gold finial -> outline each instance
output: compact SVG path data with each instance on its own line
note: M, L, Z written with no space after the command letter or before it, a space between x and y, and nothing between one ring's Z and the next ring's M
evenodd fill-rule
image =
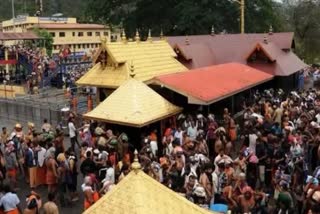
M135 41L140 42L140 37L138 29L136 29Z
M135 174L136 173L141 169L141 166L139 162L138 156L138 152L136 149L134 152L134 160L132 164L131 165L131 169L134 170Z
M188 45L190 44L189 40L188 35L186 35L185 44Z
M212 24L211 32L211 36L214 36L215 34L215 30L213 25Z
M135 73L135 69L133 63L133 61L131 61L130 68L129 67L130 71L130 74L131 78L134 78L136 74Z
M273 33L273 28L271 24L269 27L269 35L272 35Z
M122 37L121 38L123 42L127 42L126 34L125 33L125 29L123 29L122 32Z
M151 42L152 42L151 30L150 28L148 32L148 36L147 40Z
M161 28L160 35L160 39L163 40L164 38L163 30Z
M268 44L268 40L266 35L265 34L263 42L266 44Z

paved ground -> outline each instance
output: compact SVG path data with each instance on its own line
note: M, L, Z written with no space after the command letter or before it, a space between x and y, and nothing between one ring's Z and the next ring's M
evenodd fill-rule
M83 198L80 187L82 183L82 176L83 175L79 174L78 179L78 188L79 196L80 200L76 202L71 203L64 207L61 207L58 202L60 213L62 214L66 214L64 213L73 214L78 214L82 213L83 209ZM20 199L22 208L25 208L26 206L25 200L27 195L30 193L30 188L28 184L26 184L24 177L20 174L18 177L18 185L19 189L17 193ZM47 188L46 186L37 187L35 191L39 193L43 200L44 204L47 200ZM0 127L6 126L9 130L14 126L15 122L13 121L5 121L0 118ZM66 149L70 146L70 142L68 138L69 137L66 137L65 142ZM21 124L24 125L26 128L26 124Z

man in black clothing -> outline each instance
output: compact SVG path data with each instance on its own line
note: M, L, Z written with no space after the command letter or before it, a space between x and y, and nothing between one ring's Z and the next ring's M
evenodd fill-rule
M91 151L87 151L86 154L86 158L82 163L80 167L80 170L84 177L89 174L97 172L96 171L96 166L93 160L92 159L92 155Z
M264 142L260 139L259 138L256 142L256 155L259 160L258 165L258 176L260 183L260 188L261 186L263 187L265 183L265 168L266 160L268 156L267 153L267 149Z

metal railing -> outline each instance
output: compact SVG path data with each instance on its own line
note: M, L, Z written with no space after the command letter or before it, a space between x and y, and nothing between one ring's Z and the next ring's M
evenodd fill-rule
M45 118L52 124L58 124L61 120L63 116L59 108L53 106L47 105L49 104L25 100L24 101L20 100L6 99L0 99L0 116L1 120L8 121L14 121L22 123L32 122L36 124L41 124Z

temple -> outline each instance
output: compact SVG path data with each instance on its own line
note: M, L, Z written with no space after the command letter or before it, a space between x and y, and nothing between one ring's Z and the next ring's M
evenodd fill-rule
M299 76L307 65L295 55L293 51L295 47L293 33L241 34L234 34L187 36L179 36L156 39L152 39L150 31L146 41L141 41L138 31L133 41L128 41L123 31L121 42L108 42L102 39L102 44L94 59L94 66L90 71L77 81L78 85L97 87L100 104L93 110L84 115L86 118L121 125L136 127L142 127L174 115L180 111L180 107L194 109L200 106L207 106L207 110L218 108L220 104L229 107L233 113L240 111L245 97L251 97L254 90L280 86L285 90L297 89ZM129 77L134 69L134 78Z
M166 40L154 41L151 38L146 41L140 41L139 37L137 34L135 41L129 41L128 42L124 35L121 42L108 42L104 40L94 59L94 67L90 70L81 78L77 82L78 85L87 86L93 86L98 87L100 95L100 101L107 97L113 91L103 90L104 89L116 89L130 77L130 67L133 63L135 67L135 79L142 81L148 84L153 77L160 75L181 72L188 69L176 59L177 55Z
M131 78L124 83L92 111L84 115L84 118L107 122L107 123L130 126L139 128L147 125L175 115L181 112L182 109L170 103L142 82L133 78Z
M269 33L251 34L216 34L213 32L209 35L197 35L185 37L186 36L179 36L167 37L167 40L178 55L178 60L190 69L194 69L209 66L235 62L247 65L275 76L273 83L273 87L283 87L287 90L293 89L297 87L298 81L299 71L307 67L305 63L295 55L294 51L295 47L294 34L293 32L275 33L271 30Z

